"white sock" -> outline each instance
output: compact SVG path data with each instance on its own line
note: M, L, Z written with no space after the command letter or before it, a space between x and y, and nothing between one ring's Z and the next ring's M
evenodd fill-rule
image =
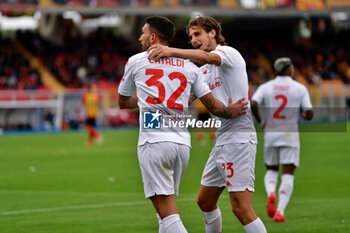
M281 176L281 184L279 190L279 198L277 210L282 214L280 215L284 215L284 211L290 199L291 195L293 191L294 175L289 174L285 174Z
M162 219L163 229L164 233L187 233L187 231L184 226L178 214L172 214L174 215L170 215Z
M268 197L271 192L275 193L276 192L276 188L278 176L278 171L272 170L267 170L267 171L264 178L265 189Z
M159 231L157 232L161 233L164 233L163 224L163 222L158 213L156 214L157 216L157 218L159 226Z
M205 232L208 233L220 233L222 229L222 221L221 212L219 208L218 206L218 208L210 212L202 212L204 218L205 226Z
M261 218L257 218L257 219L250 223L244 226L243 226L246 232L249 233L267 233L267 231L263 223L260 219Z

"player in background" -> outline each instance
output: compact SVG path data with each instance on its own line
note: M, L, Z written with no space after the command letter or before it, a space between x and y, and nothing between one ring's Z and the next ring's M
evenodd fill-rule
M294 72L292 61L285 57L277 59L274 63L274 68L277 74L276 78L261 85L254 94L252 98L251 105L252 112L256 119L264 131L264 159L267 170L264 179L265 188L268 196L266 209L268 216L279 222L286 222L284 212L293 191L294 176L295 168L299 166L299 144L298 121L301 107L302 110L301 115L305 120L311 120L313 116L312 103L311 105L309 94L305 86L293 80ZM278 206L276 212L276 189L278 177L279 164L282 165L281 183L278 192ZM263 103L265 104L266 112L266 120L262 120L257 107Z
M220 210L217 204L218 199L225 188L227 187L233 212L248 233L262 233L267 231L262 221L256 215L252 207L252 193L254 190L255 173L254 175L257 138L252 117L250 113L234 119L222 120L223 124L221 128L217 129L216 136L216 143L209 157L202 176L200 190L198 195L197 202L203 214L205 225L206 233L217 233L221 232L222 226L222 219ZM245 61L239 52L234 48L227 46L224 38L221 33L221 26L214 18L197 16L192 18L187 26L187 31L191 44L197 50L187 50L155 45L150 47L150 58L158 58L171 56L187 58L201 65L201 73L209 86L215 98L226 104L230 97L234 101L244 98L249 99L249 91L247 74Z
M234 104L227 98L228 108L221 102L215 99L211 93L209 88L199 76L198 67L188 60L179 58L172 58L154 60L148 58L147 49L154 44L161 44L167 47L174 37L175 31L174 24L165 17L157 16L147 17L139 40L144 51L133 56L127 62L124 75L119 86L119 98L118 103L121 108L140 108L140 128L138 146L138 157L144 185L145 197L150 199L157 213L159 228L159 232L174 233L187 232L179 216L175 200L181 180L188 163L190 147L190 135L186 129L180 131L176 129L148 129L143 127L143 114L152 111L154 121L166 113L170 116L186 114L191 90L214 115L225 118L232 118L246 113L247 105L243 98ZM132 96L136 89L137 96Z
M85 108L86 119L85 124L86 130L88 134L88 138L86 142L86 146L91 146L93 142L94 138L98 144L102 143L103 139L102 135L97 131L96 126L96 120L98 116L99 112L99 105L101 101L101 99L97 92L97 88L95 84L89 84L87 88L88 88L87 92L85 92L82 98L82 103L84 104Z

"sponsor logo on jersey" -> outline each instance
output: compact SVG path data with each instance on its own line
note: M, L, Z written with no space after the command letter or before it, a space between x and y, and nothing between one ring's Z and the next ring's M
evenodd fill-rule
M220 77L216 77L218 78L215 78L213 82L209 83L208 84L208 85L210 89L210 90L214 90L217 86L218 87L222 86L222 82Z

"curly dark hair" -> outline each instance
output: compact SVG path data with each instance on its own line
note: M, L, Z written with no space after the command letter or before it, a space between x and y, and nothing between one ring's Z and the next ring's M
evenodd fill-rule
M223 37L222 32L221 24L214 19L214 18L207 16L196 16L192 18L191 19L186 27L186 31L188 35L189 33L189 29L193 26L197 26L202 27L208 34L213 28L216 32L215 38L218 44L223 45L227 45L226 41L225 43L225 38Z

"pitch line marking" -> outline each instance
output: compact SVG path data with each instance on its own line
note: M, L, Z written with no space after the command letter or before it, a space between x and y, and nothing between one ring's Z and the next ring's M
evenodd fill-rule
M43 190L43 191L22 190L21 190L0 190L0 195L3 194L8 194L29 195L57 195L78 196L127 196L144 197L144 194L140 192L139 193L109 192L89 192L69 191L47 191ZM195 198L197 194L190 194L186 193L184 194L180 194L181 197L193 197Z
M89 209L99 208L110 207L131 206L137 205L141 205L150 204L150 202L145 200L145 201L124 202L111 203L99 204L79 205L73 206L55 207L47 208L29 209L10 211L6 211L0 212L0 215L4 216L5 215L17 215L21 214L40 213L49 212L65 210ZM194 201L194 199L192 198L188 198L186 199L182 199L176 200L179 202L187 202Z
M76 196L74 195L85 196L143 196L142 193L128 193L108 192L87 192L67 191L41 191L21 190L0 190L0 194L10 194L29 195L69 195Z

